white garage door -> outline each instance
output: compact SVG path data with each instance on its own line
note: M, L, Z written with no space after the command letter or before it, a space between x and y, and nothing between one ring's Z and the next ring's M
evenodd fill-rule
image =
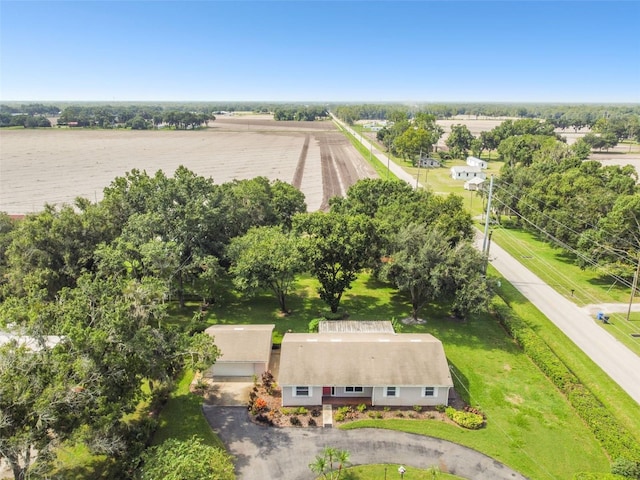
M230 363L220 362L213 365L213 374L216 376L245 376L250 377L260 371L258 364L237 362L238 363Z

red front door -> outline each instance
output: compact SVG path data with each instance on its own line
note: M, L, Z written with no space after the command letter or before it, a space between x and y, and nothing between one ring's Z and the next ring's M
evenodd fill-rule
M323 387L323 396L331 396L332 394L332 387Z

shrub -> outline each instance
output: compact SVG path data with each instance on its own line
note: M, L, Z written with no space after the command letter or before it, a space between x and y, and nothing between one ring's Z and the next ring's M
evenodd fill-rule
M632 479L640 479L640 462L632 461L625 458L619 458L614 461L611 467L611 473L616 474L625 478Z
M451 407L447 407L445 411L448 418L449 418L457 424L465 428L474 430L479 429L483 427L485 422L482 416L472 412L463 411L459 411Z
M294 415L290 417L290 421L291 425L296 426L300 426L302 425L300 419L296 416Z
M312 320L311 320L308 325L308 332L311 333L318 333L319 329L319 322L323 319L317 318Z
M297 415L305 415L309 413L307 409L305 407L301 406L297 408L296 408L294 413Z
M423 407L419 405L414 405L413 408L414 411L420 413L422 411Z
M348 416L352 413L351 407L347 406L346 406L338 408L335 414L335 420L339 422L346 420Z
M313 408L310 413L312 417L319 417L321 414L321 410L317 408Z
M404 415L402 411L398 411L396 414L397 417L403 418L404 416Z
M254 413L256 413L264 411L267 407L267 403L265 399L261 398L257 398L254 403L252 409Z
M383 410L386 412L388 412L392 409L388 406L384 406L386 407L383 407Z
M262 385L263 385L265 389L269 392L271 392L273 387L274 382L274 378L272 373L271 372L267 370L267 371L263 372L261 376Z
M356 407L358 411L358 412L363 413L367 408L366 404L362 403L363 404L360 404Z
M284 415L288 416L292 414L294 411L292 408L284 407L283 406L280 410L280 412Z
M447 407L443 404L440 404L435 406L436 411L441 412L439 413L444 413Z
M314 427L317 426L317 423L315 419L313 418L309 418L308 422L308 426L310 427Z

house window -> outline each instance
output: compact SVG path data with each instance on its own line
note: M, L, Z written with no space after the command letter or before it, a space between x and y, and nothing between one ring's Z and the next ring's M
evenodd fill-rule
M310 397L311 395L311 388L308 386L296 386L294 389L294 396L297 397Z
M383 396L390 397L397 397L398 395L398 390L396 386L387 386L385 389L385 395Z
M432 397L436 396L436 388L434 387L424 387L423 396L426 397Z
M359 392L363 392L363 387L359 386L346 386L345 388L345 392L355 393Z

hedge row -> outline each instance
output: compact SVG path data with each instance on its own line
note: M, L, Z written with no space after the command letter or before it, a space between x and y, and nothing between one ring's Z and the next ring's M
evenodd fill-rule
M589 427L610 457L614 459L623 458L635 461L640 461L640 447L628 430L613 417L607 409L579 380L553 352L543 340L497 296L492 303L492 308L500 322L509 333L520 345L524 351L567 398L578 414Z

